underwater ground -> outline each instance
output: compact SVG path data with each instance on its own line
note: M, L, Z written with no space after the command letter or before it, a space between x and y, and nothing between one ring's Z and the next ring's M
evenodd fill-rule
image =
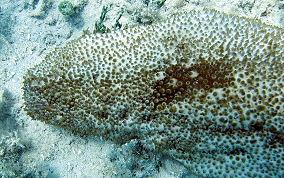
M279 0L152 0L71 0L64 6L60 0L1 0L0 7L0 139L0 177L46 177L50 178L69 177L95 177L99 178L108 177L138 177L175 178L196 177L191 172L177 162L165 156L147 151L136 139L124 145L118 145L94 136L83 136L52 126L31 119L23 109L24 105L22 86L23 77L27 70L42 61L46 55L56 47L63 46L69 41L77 38L86 33L102 33L127 28L139 25L149 25L164 19L172 13L205 7L236 15L252 18L275 26L284 27L284 2ZM105 12L105 18L101 17Z

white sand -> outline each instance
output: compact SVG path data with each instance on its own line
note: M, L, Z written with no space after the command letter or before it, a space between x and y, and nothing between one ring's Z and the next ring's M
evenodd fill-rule
M56 8L60 1L54 0L1 0L0 8L0 51L0 127L0 177L32 176L37 177L78 177L82 178L87 177L142 177L147 175L151 177L191 177L190 172L174 161L160 155L144 152L140 152L150 158L143 158L134 155L128 144L122 146L91 136L84 138L68 131L33 120L23 111L22 86L23 76L27 69L41 62L46 54L58 46L64 45L68 41L79 37L85 29L93 30L94 24L99 18L102 6L112 4L105 23L109 28L113 25L121 9L126 9L120 21L123 25L128 24L128 26L137 25L136 16L150 17L163 19L168 15L175 11L206 7L213 8L225 12L258 19L267 23L283 27L284 9L283 2L274 0L240 0L167 0L164 6L158 11L151 7L145 7L141 1L129 0L70 0L77 8L76 14L70 17L62 15ZM3 159L9 157L8 161ZM137 167L133 166L137 162Z

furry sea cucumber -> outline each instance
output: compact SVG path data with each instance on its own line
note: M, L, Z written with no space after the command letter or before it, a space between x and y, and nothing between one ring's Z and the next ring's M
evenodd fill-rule
M29 70L24 78L24 87L25 109L28 115L35 119L70 130L77 133L100 136L121 143L136 139L140 140L147 148L156 150L172 157L186 166L197 175L205 177L284 177L284 155L284 116L283 112L284 104L284 77L283 73L284 61L284 30L252 20L209 10L200 10L181 13L171 16L165 21L148 26L141 26L105 34L87 34L48 54L42 62Z

